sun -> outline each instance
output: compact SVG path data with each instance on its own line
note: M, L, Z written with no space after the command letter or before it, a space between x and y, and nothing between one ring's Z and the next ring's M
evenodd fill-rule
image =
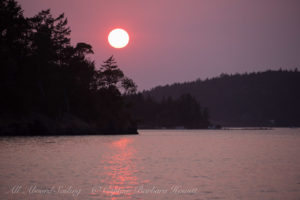
M128 45L129 40L129 36L127 32L123 29L119 28L116 28L111 31L108 36L108 41L111 46L115 48L123 48Z

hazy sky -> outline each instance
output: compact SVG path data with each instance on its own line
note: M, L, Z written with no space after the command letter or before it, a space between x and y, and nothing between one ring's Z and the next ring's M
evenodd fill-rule
M111 55L114 55L121 69L138 84L139 90L151 88L158 85L177 82L190 81L199 78L204 79L208 77L216 76L223 72L227 73L248 72L282 68L293 69L300 66L300 0L19 0L25 15L29 17L37 14L40 10L50 8L54 16L64 12L67 17L72 31L71 35L72 43L85 42L92 45L95 53L93 57L98 66ZM114 49L107 43L107 36L110 30L116 27L121 27L128 31L130 38L129 45L122 49Z

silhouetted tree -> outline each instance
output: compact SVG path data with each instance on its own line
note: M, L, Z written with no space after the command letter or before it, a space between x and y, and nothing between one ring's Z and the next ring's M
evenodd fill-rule
M183 127L189 129L207 128L210 124L207 111L206 109L202 110L201 107L194 97L188 94L184 94L179 97L180 98L174 99L170 97L166 98L163 98L161 102L154 101L149 95L145 97L141 94L137 94L133 95L127 96L127 101L131 102L132 106L131 111L132 115L136 117L139 122L139 126L142 128L172 128Z
M0 57L1 71L0 88L4 98L0 98L1 118L17 120L17 118L25 119L32 117L39 121L43 118L54 121L56 125L67 115L77 117L82 124L87 123L91 128L88 132L117 133L136 132L136 126L128 111L128 106L124 100L124 95L135 93L136 89L136 84L122 73L112 56L104 62L100 69L96 70L94 61L88 60L87 55L93 53L92 46L82 42L78 43L75 47L70 44L70 29L67 25L67 19L62 14L55 18L51 15L50 10L44 10L31 18L25 18L19 5L13 0L1 0L0 5ZM13 125L11 130L18 132L33 130L43 132L59 130L49 126L45 120L37 123L25 124ZM68 129L69 132L74 133L77 129ZM0 123L0 132L3 125ZM17 127L21 127L16 131Z
M137 87L133 81L129 78L124 76L123 72L119 69L117 65L113 56L110 57L110 58L103 62L103 63L98 71L97 70L96 77L96 85L95 83L96 88L103 88L118 89L122 90L126 94L135 93L137 88Z

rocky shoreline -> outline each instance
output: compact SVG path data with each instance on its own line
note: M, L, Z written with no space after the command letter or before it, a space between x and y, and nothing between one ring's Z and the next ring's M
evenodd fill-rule
M76 135L117 135L134 134L138 134L137 128L135 123L128 124L124 124L112 121L109 125L99 127L94 123L88 123L72 115L65 115L59 118L55 119L50 118L44 115L36 114L25 117L17 119L5 118L0 118L0 136L43 136Z

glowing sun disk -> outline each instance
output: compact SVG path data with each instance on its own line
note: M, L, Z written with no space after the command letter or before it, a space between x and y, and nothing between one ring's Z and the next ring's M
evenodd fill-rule
M115 48L122 48L126 46L128 44L129 40L129 36L127 32L123 29L118 28L111 31L108 36L108 41L111 46Z

